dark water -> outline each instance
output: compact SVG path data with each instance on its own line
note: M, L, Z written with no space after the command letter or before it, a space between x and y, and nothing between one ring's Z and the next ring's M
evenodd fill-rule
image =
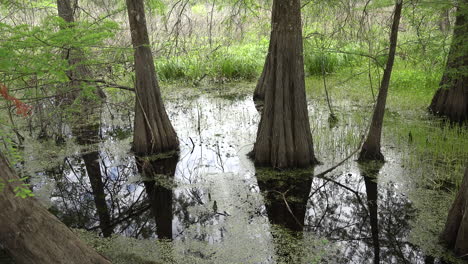
M253 148L259 116L250 97L233 101L218 98L200 97L193 100L172 101L166 106L181 142L180 156L174 159L159 157L136 159L131 153L131 114L111 109L103 111L100 143L84 149L71 140L64 153L57 153L57 163L41 164L40 151L30 150L31 160L30 165L37 175L33 178L36 194L63 222L72 227L97 232L104 236L119 235L143 240L170 239L170 260L179 263L437 263L409 241L410 223L416 212L406 194L411 187L406 180L406 172L399 159L400 153L390 146L385 147L387 162L383 164L359 165L351 159L324 178L313 177L349 154L357 145L367 122L350 117L336 128L330 129L319 111L310 106L311 119L318 158L324 163L312 169L292 172L276 172L255 167L245 155ZM99 167L102 177L88 171L96 171Z

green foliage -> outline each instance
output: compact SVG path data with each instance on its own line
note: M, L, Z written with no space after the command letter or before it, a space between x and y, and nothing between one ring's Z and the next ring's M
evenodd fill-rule
M19 197L24 199L29 197L33 197L34 195L30 188L29 189L30 185L23 182L28 179L28 177L24 177L20 179L18 179L8 180L8 182L4 182L4 181L0 179L0 192L3 192L6 185L15 184L15 186L13 189L14 192L16 197Z
M70 48L78 48L89 51L89 47L101 45L104 40L113 36L114 32L117 28L117 24L112 22L104 22L99 24L87 23L75 23L71 26L58 17L47 17L40 26L31 26L25 25L11 26L4 23L0 23L0 37L3 41L0 44L0 71L8 76L8 80L16 80L18 75L24 77L34 76L34 78L47 79L56 82L68 82L66 71L71 69L65 57L60 54ZM7 86L12 82L6 82Z
M207 51L195 51L183 56L164 58L155 58L156 70L161 81L170 81L181 80L192 81L201 79L205 75L215 81L220 79L231 80L254 80L259 74L263 66L265 54L264 53L267 47L267 42L263 41L259 43L250 43L227 47L220 47L216 50L206 55Z
M165 14L166 8L166 4L161 0L145 0L145 3L148 8L152 11L154 11L158 14L163 15L161 14Z

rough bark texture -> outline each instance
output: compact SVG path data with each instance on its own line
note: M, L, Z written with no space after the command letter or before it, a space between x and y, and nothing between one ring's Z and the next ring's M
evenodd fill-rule
M452 41L448 57L446 68L440 83L440 87L435 94L429 107L429 109L433 114L446 117L452 122L462 124L468 120L468 37L468 0L460 0L458 3L456 19Z
M308 115L305 90L302 34L300 4L300 0L273 0L272 28L269 51L261 78L258 84L256 93L258 98L263 98L260 91L264 91L264 107L257 134L257 138L252 155L257 165L278 168L307 167L316 163Z
M173 193L172 188L173 180L178 160L178 156L170 158L152 161L142 161L145 159L139 159L140 169L144 177L144 183L150 204L152 213L155 218L156 226L156 232L159 239L172 239L172 228L173 212L172 208L173 200Z
M465 259L468 259L468 166L465 170L464 178L461 185L456 197L449 212L445 227L440 237L441 241L446 244L448 248L453 250L458 256L464 256Z
M143 0L127 0L127 6L133 46L135 50L136 97L134 132L134 149L137 155L141 155L164 152L179 149L179 142L177 136L167 114L163 104L157 79L147 31Z
M6 186L4 190L0 192L0 240L5 248L18 264L51 264L55 263L80 264L84 263L105 264L111 263L96 252L90 247L80 241L74 233L44 208L33 198L24 198L15 197L14 189L16 184L12 183ZM14 180L18 180L18 178L9 166L5 158L0 153L0 180L4 181Z
M390 37L390 45L388 58L381 84L374 112L372 118L370 129L366 139L363 145L359 156L359 160L378 160L383 161L384 157L381 152L381 137L387 96L396 50L397 45L398 31L403 3L403 0L397 0L395 8L392 27Z

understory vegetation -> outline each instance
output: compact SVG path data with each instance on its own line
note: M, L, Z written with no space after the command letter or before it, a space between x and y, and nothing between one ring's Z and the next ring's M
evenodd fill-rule
M57 17L57 6L53 0L0 0L0 151L6 155L24 183L17 189L18 197L35 196L65 220L75 224L72 214L61 213L53 205L61 196L49 197L54 187L37 178L58 180L57 172L76 176L85 170L73 171L73 159L93 148L104 149L108 143L98 142L90 146L77 146L71 125L75 120L85 102L102 100L102 106L96 108L103 122L99 137L119 144L104 150L116 156L115 160L100 157L113 166L122 166L122 161L135 162L129 157L135 104L134 56L124 0L80 0L75 8L76 22L70 24ZM408 220L408 244L420 248L425 254L460 263L464 262L438 245L438 236L445 223L448 210L461 184L468 157L468 131L465 124L457 125L430 114L428 108L439 85L446 66L455 14L452 1L405 0L394 67L387 101L382 144L388 166L395 166L395 183L414 209ZM193 134L181 136L181 149L190 152L210 140L210 151L214 149L216 165L224 170L220 147L223 133L246 133L239 141L252 143L254 136L234 126L215 131L202 140L203 122L209 123L208 114L202 113L204 98L221 100L207 103L221 107L250 100L264 65L269 46L271 1L172 0L145 0L150 44L163 99L169 106L169 116L193 130ZM346 158L361 146L369 125L387 59L389 27L395 1L332 0L328 1L302 1L303 45L305 80L310 122L316 155L321 163L310 175L316 175ZM236 263L234 254L211 240L209 249L203 251L205 237L192 230L201 241L190 242L196 252L185 252L184 240L173 242L164 240L136 239L119 234L105 239L97 233L98 225L86 226L80 223L71 226L82 239L116 263L217 263ZM312 263L329 260L335 246L331 239L306 235L297 237L279 229L272 232L279 237L286 237L274 251L303 250L296 258L307 259ZM66 51L79 48L85 59L79 64L88 66L94 77L84 80L72 80L68 73L78 67L69 63ZM194 193L190 197L196 201L182 200L183 206L203 206L225 217L229 212L213 209L210 193ZM342 165L326 182L334 182L356 168L355 155ZM242 119L250 125L258 123L259 115L247 106L242 111ZM227 158L240 156L236 164L242 164L245 145L227 144L225 148L237 148ZM285 254L278 257L278 263L301 263L299 259L285 260L291 256ZM68 181L70 192L77 192L80 183ZM203 185L194 181L174 184L182 187ZM74 91L66 90L72 81L81 81ZM68 94L80 91L76 99L66 103ZM181 121L180 113L191 115L187 125ZM123 182L136 183L138 171ZM225 111L221 120L238 118ZM96 89L102 89L107 98L97 98ZM7 183L0 180L0 193ZM91 213L79 220L86 223ZM208 261L210 257L219 255L220 259Z

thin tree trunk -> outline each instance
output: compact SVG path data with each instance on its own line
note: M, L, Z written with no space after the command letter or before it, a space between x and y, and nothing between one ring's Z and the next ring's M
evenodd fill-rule
M165 110L161 96L159 86L156 75L153 57L151 52L146 23L143 0L127 0L127 6L133 46L135 50L136 97L134 129L134 150L137 155L143 155L178 150L179 146L178 138Z
M262 98L262 91L264 95L264 107L257 134L257 138L252 155L257 165L278 168L307 167L317 163L314 155L313 144L308 115L305 89L302 32L300 6L300 0L273 0L272 28L269 51L262 75L256 89L256 98Z
M91 248L79 240L77 236L54 216L50 213L34 198L22 198L16 197L14 189L19 179L9 166L7 161L0 152L0 180L5 182L12 181L16 181L13 183L8 183L4 190L0 192L0 241L5 248L18 264L52 264L56 263L79 264L86 263L101 264L109 264L110 262Z
M109 211L107 205L99 162L99 154L95 149L82 155L93 192L95 204L97 209L98 216L100 220L100 226L104 237L108 237L112 235L111 221ZM79 144L84 146L97 144L99 140L100 117L96 114L96 110L100 108L101 103L96 100L84 98L81 105L80 114L73 117L71 121L73 128L73 132L76 136ZM70 79L70 87L74 90L78 90L83 83L76 80L81 80L92 79L93 74L90 68L83 64L85 57L84 52L78 48L71 47L64 52L65 57L72 69L66 73ZM77 4L76 1L73 5L70 0L57 0L58 13L60 17L70 24L75 22L73 6ZM101 98L105 98L105 95L100 88L96 88L96 94ZM79 95L76 91L66 98L73 100ZM73 27L73 23L69 26Z
M468 167L466 167L463 180L457 195L453 203L448 215L445 227L440 237L441 241L446 244L448 248L453 250L458 256L464 256L465 259L468 259Z
M381 152L381 138L386 102L391 75L395 57L398 35L398 31L403 3L403 0L397 0L395 7L394 15L390 38L390 42L389 55L380 88L374 112L372 117L372 121L369 132L360 152L359 159L360 161L367 160L378 160L383 161L384 157Z
M81 80L92 79L92 70L82 62L85 61L85 55L82 49L71 46L63 52L63 56L68 60L68 64L73 68L67 72L67 74L71 81L70 86L73 90L80 87L83 83L76 80ZM73 23L75 22L74 13L74 5L77 5L77 1L72 4L71 0L57 0L58 15L62 18L65 22L70 23L69 27L74 27ZM105 98L106 96L102 89L96 86L96 94L101 98ZM75 100L79 93L75 91L70 94L68 94L67 99L70 100Z
M461 124L468 120L468 75L466 71L468 64L468 0L460 0L458 4L456 20L452 41L445 71L441 80L439 88L433 98L429 109L433 114L447 117L451 122Z

